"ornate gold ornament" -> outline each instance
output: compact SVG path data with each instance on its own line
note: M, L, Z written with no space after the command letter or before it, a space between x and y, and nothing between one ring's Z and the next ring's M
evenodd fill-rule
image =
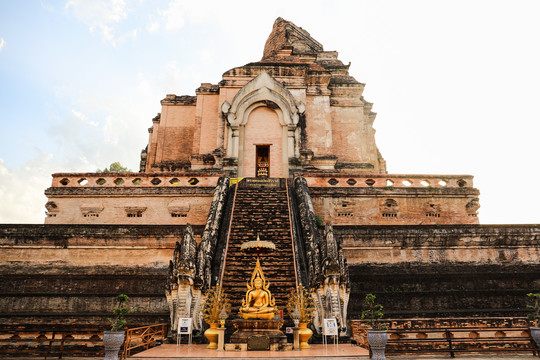
M269 241L261 241L257 234L257 240L247 242L242 244L241 250L247 253L256 253L256 265L251 277L250 281L246 283L247 291L239 312L240 316L245 319L273 319L278 311L275 305L275 300L269 290L270 282L266 280L263 270L261 266L259 257L261 253L270 253L275 250L275 245Z

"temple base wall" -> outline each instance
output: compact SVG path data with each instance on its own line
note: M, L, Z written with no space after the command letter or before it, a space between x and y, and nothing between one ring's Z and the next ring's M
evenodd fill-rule
M441 226L334 226L334 233L342 242L350 268L351 292L349 307L350 318L357 318L362 310L362 298L369 292L375 293L390 317L434 316L522 316L525 312L526 293L540 289L539 239L540 229L533 225L445 225ZM58 326L68 324L86 324L106 327L115 296L123 292L132 298L131 326L167 322L168 315L164 292L168 262L172 258L175 244L183 236L184 226L118 225L0 225L0 244L3 256L0 268L0 316L4 324ZM195 237L199 239L204 227L194 226Z

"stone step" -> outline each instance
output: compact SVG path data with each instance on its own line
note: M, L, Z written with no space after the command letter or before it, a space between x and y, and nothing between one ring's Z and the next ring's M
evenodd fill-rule
M287 190L278 188L264 189L238 188L236 194L232 219L229 235L228 249L222 285L232 302L233 310L238 308L247 291L246 282L250 280L255 264L255 259L241 252L240 248L243 242L256 240L258 234L262 240L272 241L276 246L276 251L272 254L261 257L261 263L265 276L270 282L270 290L274 296L278 307L283 311L290 291L296 284L296 280L290 224Z

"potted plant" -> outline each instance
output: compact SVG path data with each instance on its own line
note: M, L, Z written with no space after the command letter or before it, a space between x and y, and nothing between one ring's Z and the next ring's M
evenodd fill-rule
M540 329L539 325L540 317L540 293L530 293L526 295L529 297L530 304L527 305L528 308L531 309L531 313L529 313L528 317L532 326L530 328L531 337L533 338L539 348L540 346Z
M371 329L367 331L367 338L372 354L372 359L377 360L386 360L385 354L384 354L388 336L387 335L387 328L386 324L382 323L380 319L383 317L383 306L375 303L376 296L370 293L366 295L364 302L366 305L366 309L362 312L361 319L367 319L367 325L371 327Z
M218 328L220 320L220 316L224 308L226 313L230 313L230 304L227 295L224 294L220 286L215 286L207 291L206 299L202 305L201 310L203 318L210 326L204 333L209 342L208 349L217 349L218 334L219 334Z
M123 329L127 323L124 316L130 313L127 303L129 301L129 297L125 294L121 294L116 297L116 305L113 309L114 317L108 319L111 324L111 330L104 332L103 340L105 347L105 360L118 360L118 353L124 341L125 336L125 332Z
M300 346L301 349L306 349L311 347L308 342L314 332L306 326L312 321L316 308L311 295L308 290L301 285L298 286L298 291L292 290L289 296L287 307L287 311L298 327ZM298 319L298 325L297 323L296 319Z

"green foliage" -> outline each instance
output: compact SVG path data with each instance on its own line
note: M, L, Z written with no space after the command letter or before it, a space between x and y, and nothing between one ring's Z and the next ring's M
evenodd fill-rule
M323 217L319 215L315 215L316 222L318 226L324 226L324 221Z
M287 311L291 317L297 307L299 314L299 322L304 323L308 323L312 321L316 309L314 304L313 298L309 290L301 285L300 284L297 291L294 289L290 292L287 305L286 306Z
M124 317L130 313L130 309L126 306L129 301L129 297L125 294L121 294L116 297L116 301L117 305L113 309L114 318L110 318L108 319L111 324L111 331L118 331L126 326L127 322Z
M529 297L529 303L527 306L531 311L532 312L528 314L528 317L537 327L540 319L540 293L530 293L526 295Z
M133 171L121 165L120 162L113 162L115 163L110 164L109 168L104 168L103 170L97 169L96 172L101 173L126 173L131 172Z
M229 315L231 308L231 306L227 295L222 291L221 287L217 285L207 290L206 299L202 305L201 308L202 315L204 319L208 324L213 323L219 323L220 320L219 315L224 307L226 311Z
M386 330L387 328L386 324L383 323L379 320L382 319L384 315L382 311L384 306L375 303L376 296L370 293L366 295L364 302L367 307L363 312L362 310L361 319L367 319L367 324L374 330Z

